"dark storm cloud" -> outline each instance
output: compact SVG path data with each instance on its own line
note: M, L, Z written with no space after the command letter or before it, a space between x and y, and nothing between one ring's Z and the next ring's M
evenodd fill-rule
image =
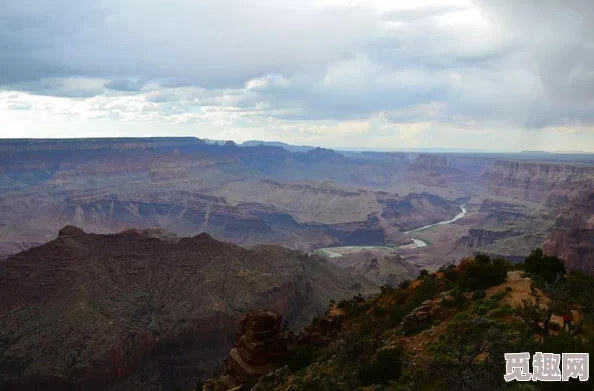
M163 79L180 86L196 85L208 88L222 87L233 88L242 86L247 80L271 72L289 72L325 63L354 43L372 23L371 14L365 16L362 12L328 13L305 6L279 5L275 2L228 0L220 0L215 2L138 0L106 1L82 0L75 1L51 0L40 2L29 0L3 0L0 4L0 31L3 50L0 54L0 62L6 63L4 85L60 75L56 70L66 69L73 76L123 79L136 75L149 79ZM31 72L18 66L36 60Z

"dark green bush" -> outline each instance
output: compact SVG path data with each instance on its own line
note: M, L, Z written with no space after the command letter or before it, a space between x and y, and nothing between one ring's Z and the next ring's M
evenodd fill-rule
M388 310L385 308L380 306L376 306L373 310L373 315L377 318L382 318L387 314Z
M472 300L475 301L480 300L485 298L486 294L484 290L478 290L474 292L473 292L472 296Z
M405 308L399 306L394 308L391 312L389 316L390 322L390 326L392 327L396 327L403 319L409 312L407 312Z
M541 249L537 248L531 252L531 254L524 260L524 269L526 272L535 274L541 276L547 282L552 282L556 280L558 276L563 277L566 273L564 262L557 257L545 255Z
M390 381L397 381L402 374L402 361L403 351L400 349L384 349L379 351L375 359L361 367L359 374L361 385L365 386L375 384L389 384Z
M466 265L462 277L461 286L467 289L472 290L486 289L486 288L503 283L507 277L507 268L506 261L500 258L492 259L486 255L480 254L475 257L475 261Z
M465 312L460 312L462 313L457 314L455 318L455 320L459 321L464 320L466 320L470 318L470 316L469 314Z
M503 289L494 294L490 299L490 300L494 302L498 302L502 300L507 294L508 293L507 289Z
M447 308L458 308L460 309L465 307L467 303L467 301L466 297L460 290L456 289L452 291L451 295L451 299L447 299L444 297L442 301L442 305Z
M410 301L411 306L415 307L421 304L423 301L434 298L438 291L438 287L437 284L433 278L426 278L415 288L414 292Z
M381 294L385 294L393 292L393 289L389 284L385 284L381 286L380 289Z
M297 347L291 354L287 364L289 369L293 372L305 367L312 363L315 357L316 351L314 347L310 345L301 345Z
M345 309L351 305L350 301L343 299L337 304L337 308L344 309Z

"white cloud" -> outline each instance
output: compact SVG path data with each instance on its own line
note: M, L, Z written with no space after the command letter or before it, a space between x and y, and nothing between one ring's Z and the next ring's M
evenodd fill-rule
M137 134L141 129L164 134L193 134L205 137L267 138L300 143L312 142L327 146L382 145L387 142L430 145L522 149L525 142L590 145L594 113L594 6L589 0L461 1L330 0L293 2L272 0L164 1L160 0L48 1L40 3L29 0L5 0L0 3L0 90L11 91L0 94L0 113L11 127L0 135L44 136L42 121L63 121L62 129L53 129L51 135ZM77 132L67 128L76 122ZM565 141L556 137L571 134Z

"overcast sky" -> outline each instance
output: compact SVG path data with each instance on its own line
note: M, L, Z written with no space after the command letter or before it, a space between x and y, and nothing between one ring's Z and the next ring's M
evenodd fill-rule
M273 140L330 147L385 148L469 148L489 150L580 150L594 152L594 0L454 0L448 1L338 0L0 0L0 138L29 137L190 136L215 139Z

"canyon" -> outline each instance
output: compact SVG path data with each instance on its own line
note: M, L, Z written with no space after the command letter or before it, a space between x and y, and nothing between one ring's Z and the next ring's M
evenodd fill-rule
M407 242L403 231L454 216L458 208L456 202L425 192L408 192L404 196L376 189L363 188L344 178L365 167L364 162L351 159L333 151L320 149L292 153L282 148L265 146L239 147L233 144L211 145L197 139L109 140L8 141L0 145L0 207L3 217L0 229L0 256L6 256L55 238L59 229L70 224L95 233L115 233L128 228L162 228L184 237L206 232L220 239L246 246L275 243L306 251L325 246L396 243Z
M169 390L181 387L189 389L218 369L235 341L235 329L244 314L254 310L275 310L295 329L326 311L328 302L376 292L384 285L395 287L404 281L415 279L422 269L432 270L480 252L518 262L538 246L564 259L568 268L594 274L594 159L591 155L541 154L362 152L251 142L242 145L189 138L124 138L112 139L0 140L0 385L20 390L49 389Z
M515 260L527 255L533 248L545 246L561 254L566 240L558 233L565 220L564 230L589 225L576 219L557 219L585 199L582 194L594 181L594 158L588 154L357 152L251 141L243 144L186 137L181 138L62 139L46 140L0 140L0 259L54 239L61 228L70 224L95 233L116 233L128 229L162 229L179 236L194 236L204 231L218 239L249 247L261 244L276 244L310 253L317 249L345 246L385 246L401 248L399 255L412 263L433 268L471 253L482 252ZM468 211L464 218L445 227L432 227L416 233L414 240L430 245L415 250L410 231L454 218L464 203ZM580 249L572 255L572 265L579 268L588 261L589 255Z

